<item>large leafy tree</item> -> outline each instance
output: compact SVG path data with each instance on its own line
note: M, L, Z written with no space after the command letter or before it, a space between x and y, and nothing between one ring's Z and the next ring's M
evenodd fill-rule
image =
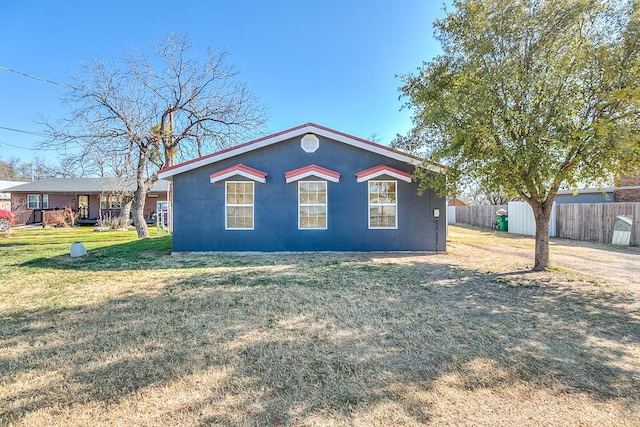
M639 156L640 84L640 29L638 4L634 1L573 0L455 0L445 18L434 22L435 33L442 46L442 54L427 62L416 73L403 76L404 84L401 90L413 112L414 127L410 134L398 139L397 144L407 150L426 151L432 159L450 166L444 179L427 173L417 173L423 187L445 188L451 191L468 180L479 180L509 196L516 196L531 204L536 221L535 270L544 269L549 265L549 222L553 200L560 186L574 186L580 183L595 183L629 167Z
M162 42L151 45L150 53L137 52L112 62L97 61L85 67L73 81L70 92L65 99L70 115L60 122L47 124L52 140L65 154L65 160L70 163L97 163L101 173L116 176L125 186L134 181L136 190L133 194L131 212L139 237L149 237L143 213L146 194L157 180L157 170L173 165L174 159L183 160L234 144L261 131L266 117L264 110L243 82L239 81L234 67L226 64L226 53L210 49L204 52L194 51L188 37L170 34ZM113 173L103 170L111 164Z

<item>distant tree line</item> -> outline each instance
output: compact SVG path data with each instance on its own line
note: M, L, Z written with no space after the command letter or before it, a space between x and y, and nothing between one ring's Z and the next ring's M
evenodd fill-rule
M37 159L31 162L24 162L17 158L11 158L7 160L0 160L0 180L13 181L28 181L51 177L69 177L74 175L69 175L61 168L50 164L41 159Z

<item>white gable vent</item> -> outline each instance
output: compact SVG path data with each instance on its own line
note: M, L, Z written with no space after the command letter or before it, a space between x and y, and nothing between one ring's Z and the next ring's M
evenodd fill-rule
M316 151L319 147L319 140L317 136L313 134L310 133L303 136L301 140L301 148L307 153L312 153Z

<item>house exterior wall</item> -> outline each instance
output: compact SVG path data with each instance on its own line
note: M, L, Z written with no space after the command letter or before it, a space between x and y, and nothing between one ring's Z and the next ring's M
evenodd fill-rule
M448 201L448 206L467 206L467 204L463 201L459 199L455 198Z
M35 220L34 211L27 209L27 194L17 193L11 193L11 204L12 212L14 215L16 225L20 225L29 224L36 222Z
M630 188L628 189L616 189L614 192L614 196L615 202L640 202L640 188Z
M19 185L27 183L23 181L12 181L0 180L0 210L5 210L10 211L12 210L11 201L11 196L10 192L7 192L6 189Z
M588 193L583 193L575 195L571 194L558 194L554 199L555 203L560 204L583 203L609 203L614 202L614 198L612 193L610 192L605 193L601 192L592 192Z
M616 176L615 182L615 186L617 187L636 186L640 185L640 168L630 175L624 175L624 174Z
M173 251L432 251L436 249L436 222L433 216L433 209L441 209L437 248L445 251L446 237L445 199L437 197L433 191L427 191L421 197L417 193L417 183L397 180L397 229L368 229L368 182L357 183L355 173L382 164L403 171L413 173L412 165L319 136L320 144L318 150L308 154L300 148L300 136L179 174L174 176L173 227ZM240 163L267 173L266 183L254 183L254 230L225 230L225 180L211 185L209 175ZM339 183L327 182L327 229L298 230L298 182L285 182L285 172L313 164L341 173ZM228 179L234 181L246 179L235 176ZM382 176L375 179L396 179ZM322 180L310 176L307 180Z
M37 223L42 221L41 210L27 210L27 194L41 194L41 199L44 194L48 195L49 203L49 210L62 209L66 207L70 207L76 212L78 208L77 200L79 195L87 195L89 198L89 206L88 219L98 219L103 215L119 216L121 209L100 209L100 194L74 193L11 193L11 204L15 215L16 213L16 222L23 224ZM158 197L147 197L145 201L144 216L149 218L156 210L156 201L167 201L166 193L152 193Z

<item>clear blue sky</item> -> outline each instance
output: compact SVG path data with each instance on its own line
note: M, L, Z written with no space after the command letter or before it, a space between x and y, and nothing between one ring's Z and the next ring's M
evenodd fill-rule
M114 0L101 2L78 0L68 1L23 0L0 2L0 65L65 84L79 69L81 64L97 58L112 60L162 38L169 32L187 33L197 47L211 46L229 53L228 61L239 69L241 77L269 111L268 131L275 132L310 121L364 138L377 133L381 143L388 144L397 133L406 133L411 127L410 112L401 108L398 89L402 82L395 75L415 71L423 61L429 60L439 52L439 45L433 38L432 21L444 14L441 1L410 0L236 1L213 1L151 2ZM65 89L0 69L0 127L31 131L42 130L35 122L41 116L55 118L64 115L66 110L59 100ZM28 162L37 157L51 160L56 153L28 150L43 138L33 135L0 129L0 160L16 157Z

